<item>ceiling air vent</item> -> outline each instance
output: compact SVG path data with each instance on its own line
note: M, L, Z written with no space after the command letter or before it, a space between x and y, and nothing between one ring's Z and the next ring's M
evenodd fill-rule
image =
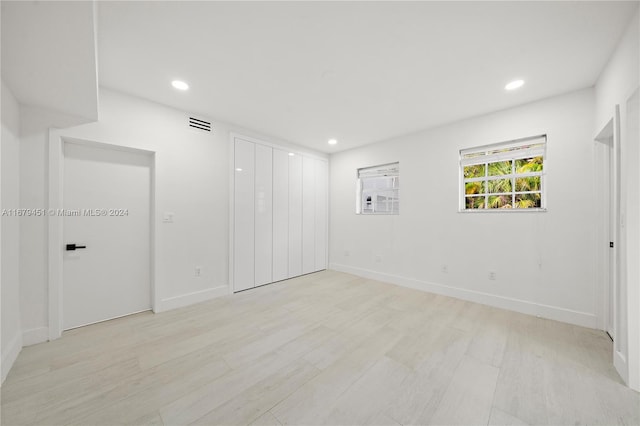
M211 131L211 123L207 121L202 120L191 117L189 117L189 126L196 129L209 132Z

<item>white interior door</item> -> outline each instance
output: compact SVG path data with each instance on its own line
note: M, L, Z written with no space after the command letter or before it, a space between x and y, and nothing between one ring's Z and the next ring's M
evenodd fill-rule
M316 193L316 162L313 158L303 157L303 164L302 215L302 273L307 274L315 271L315 243L316 213L315 199Z
M303 188L302 179L302 157L298 155L289 156L289 231L288 236L289 242L288 247L289 253L288 264L289 278L302 275L302 192Z
M255 286L267 284L272 282L273 235L273 166L272 155L273 149L267 146L255 144L255 181Z
M287 152L275 148L273 151L273 281L280 281L288 278L288 267L289 241L288 237L289 225L289 156Z
M323 270L327 268L327 219L328 193L327 189L328 185L328 165L326 161L316 160L316 169L315 194L316 198L315 203L315 271Z
M602 284L602 317L603 321L602 328L608 333L612 340L615 340L615 319L616 252L619 242L616 238L616 170L614 140L614 124L612 118L596 137L595 152L595 184L597 200L596 212L599 223L597 230L597 244L596 248L598 255L597 263L598 279Z
M255 286L255 204L255 144L241 139L236 139L234 149L235 168L234 195L234 292L245 290Z
M605 329L612 340L615 338L614 313L614 298L615 266L616 262L615 255L615 246L611 248L611 244L618 244L615 240L614 205L614 186L613 138L609 142L605 147L607 167L605 179L605 195L607 202L607 207L605 210L605 222L610 246L608 251L608 255L605 260L606 268L606 278L605 282L606 288L606 301L607 305L606 310Z
M64 149L63 204L66 213L63 222L64 237L63 276L63 326L64 330L151 309L150 245L151 156L144 153L117 150L65 142ZM75 244L80 247L75 250L68 250L67 244Z

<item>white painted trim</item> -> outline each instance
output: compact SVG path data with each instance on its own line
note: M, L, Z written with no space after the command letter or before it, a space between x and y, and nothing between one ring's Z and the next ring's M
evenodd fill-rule
M608 331L608 319L610 314L615 317L613 302L610 297L610 291L614 288L616 257L616 249L620 241L616 241L613 249L605 246L606 242L613 240L612 227L619 225L614 216L613 206L609 203L596 215L598 231L593 233L594 243L594 262L601 303L596 303L596 312L598 319L598 324L597 328L606 331L610 334L611 338L615 340L615 327ZM599 188L598 174L600 167L604 168L607 174L607 188L602 187L602 191L606 191L609 196L609 200L614 200L615 194L614 186L616 173L614 161L615 153L613 127L613 116L594 138L593 152L594 170L594 196L599 198L600 194L596 188ZM605 280L600 279L606 274L607 276ZM600 145L606 147L604 152ZM598 238L602 236L607 236L607 238ZM600 217L601 212L604 216Z
M464 300L549 319L595 329L597 323L596 315L544 304L487 293L481 292L430 282L375 271L341 264L331 263L329 269L349 273L366 278L382 281L410 288L432 293L453 297Z
M162 299L159 304L155 312L162 312L203 302L219 297L231 294L231 286L226 285L216 287L198 291L173 297Z
M636 391L640 391L640 266L638 260L640 256L640 207L635 199L633 188L637 188L640 176L637 170L636 163L640 157L640 150L638 146L638 122L640 117L639 110L640 85L635 89L625 102L625 125L623 131L628 143L627 159L632 158L628 163L626 176L627 180L627 188L626 195L627 199L625 232L626 236L626 299L627 327L628 332L626 357L627 361L627 386Z
M613 363L614 367L621 378L625 384L628 384L628 364L624 354L614 349L613 359Z
M63 136L62 130L51 128L49 132L48 157L49 173L49 183L47 205L48 210L57 210L63 208L63 191L64 143L72 143L128 152L142 153L150 156L150 169L151 174L150 187L150 254L151 306L152 311L157 313L158 297L156 283L158 265L155 246L157 227L155 202L156 182L156 155L155 151L146 150L92 140ZM47 284L49 297L48 305L49 315L48 340L54 340L62 336L63 326L63 294L62 290L63 280L63 217L50 214L48 220L48 256L47 260L48 266Z
M91 325L97 324L114 320L135 315L138 314L153 311L150 308L144 309L137 311L119 315L112 317L86 323L74 326L70 328L65 329L64 331L68 331L84 327Z
M229 196L228 221L229 225L228 234L228 246L229 250L228 255L228 280L230 291L232 293L235 285L234 264L235 220L235 173L235 139L237 135L231 132L229 140Z
M159 306L159 297L157 289L158 263L157 261L156 248L157 235L159 235L160 231L161 222L157 220L156 199L156 181L157 183L156 174L156 152L150 152L151 156L150 173L151 173L150 180L150 226L150 253L150 270L151 292L151 309L155 314L158 304Z
M627 283L623 268L625 265L625 252L624 241L622 237L622 199L621 195L622 173L622 159L621 154L622 146L620 124L620 105L616 104L614 108L613 125L613 167L614 171L613 178L614 179L613 188L613 233L614 248L613 255L613 314L614 326L613 363L616 370L627 386L628 384L628 367L626 354L620 352L621 340L621 333L628 333L628 326L627 321L628 317L623 319L620 318L620 303L625 301L620 301L618 295L622 293L626 288ZM621 322L625 323L623 328Z
M326 231L325 264L324 270L329 269L330 259L330 237L331 233L330 230L331 202L331 162L329 161L327 165L326 184L326 217L325 221Z
M49 339L49 329L50 328L46 327L33 328L35 329L24 330L22 333L22 343L24 347L40 343L47 342Z
M22 348L22 336L19 332L11 341L8 346L3 348L1 359L1 380L3 383L7 376L18 356Z
M63 255L61 249L63 243L62 226L62 217L50 215L48 221L48 280L49 310L49 340L54 340L60 337L63 331L62 318L62 271ZM50 129L48 151L49 175L49 187L47 205L48 209L53 209L57 210L62 208L63 160L63 144L60 131L56 129Z

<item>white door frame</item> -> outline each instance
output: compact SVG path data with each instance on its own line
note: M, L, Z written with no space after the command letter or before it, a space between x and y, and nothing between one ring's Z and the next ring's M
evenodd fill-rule
M596 255L596 264L601 269L596 276L600 278L604 276L603 272L606 272L608 283L601 286L602 304L598 311L598 327L608 333L609 317L613 318L610 337L615 340L616 329L615 324L615 291L618 280L618 260L617 262L619 244L618 231L619 223L617 219L619 208L619 155L620 147L614 131L614 118L611 118L595 138L596 143L600 143L607 146L606 164L607 182L608 188L602 188L608 193L609 201L606 207L608 211L604 213L608 220L603 220L597 225L603 228L599 231L607 236L606 241L597 237L601 234L597 232ZM603 157L597 154L595 160L604 165ZM610 248L603 245L610 241L614 241L614 247Z
M154 313L158 304L156 286L156 268L155 231L156 225L155 214L155 184L156 180L155 151L151 151L90 140L64 136L59 129L49 129L48 174L49 181L47 211L48 221L48 276L49 340L55 340L61 336L63 329L63 254L62 247L64 246L63 223L64 216L54 214L63 208L63 191L64 143L70 143L149 155L151 160L150 201L150 258L151 304Z

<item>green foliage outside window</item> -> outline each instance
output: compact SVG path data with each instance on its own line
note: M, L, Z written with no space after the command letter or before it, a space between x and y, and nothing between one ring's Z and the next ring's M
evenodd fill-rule
M507 209L511 208L524 209L541 207L541 201L543 162L542 155L530 158L492 162L487 164L477 164L465 166L463 171L465 182L465 209ZM527 176L517 177L523 174Z

